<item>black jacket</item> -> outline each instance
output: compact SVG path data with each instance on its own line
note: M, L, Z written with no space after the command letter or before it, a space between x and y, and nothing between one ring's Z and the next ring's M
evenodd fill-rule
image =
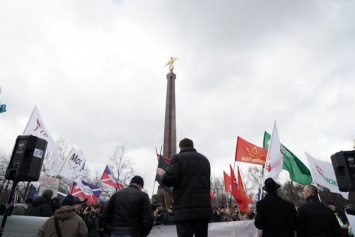
M307 203L300 206L298 213L298 225L297 229L298 233L298 237L333 237L342 237L342 231L338 222L332 210L320 202L317 196L311 195L306 198Z
M210 195L210 164L207 158L198 152L192 147L182 148L179 154L174 155L171 160L165 174L161 178L161 182L168 187L173 187L174 211L174 222L203 219L213 219Z
M166 209L164 207L163 209L159 210L157 214L154 219L155 225L166 225L168 222L168 214Z
M50 200L42 196L40 196L36 199L35 199L33 203L29 206L28 207L24 215L29 216L47 217L51 217L53 214L52 206L50 204Z
M153 213L149 199L148 195L140 190L134 185L130 185L126 188L122 189L118 191L112 195L105 208L102 216L102 220L107 226L111 226L111 234L126 234L136 236L147 236L150 232L153 226Z
M263 230L263 237L294 237L294 233L296 230L296 210L294 204L279 197L276 192L271 192L266 194L264 198L256 204L256 214L254 223L257 228Z

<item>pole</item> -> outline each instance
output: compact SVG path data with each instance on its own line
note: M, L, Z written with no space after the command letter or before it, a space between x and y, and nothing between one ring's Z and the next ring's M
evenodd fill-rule
M12 211L14 207L14 204L15 200L12 200L14 196L18 182L19 181L15 180L14 179L12 187L8 200L7 205L8 203L8 205L4 214L1 225L0 230L0 237L2 237L3 232L6 224L7 218L9 216L11 216Z

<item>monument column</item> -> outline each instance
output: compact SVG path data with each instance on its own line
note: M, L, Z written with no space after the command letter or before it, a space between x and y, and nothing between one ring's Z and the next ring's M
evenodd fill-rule
M171 158L173 156L172 155L176 154L176 119L175 96L175 82L176 76L171 68L170 73L167 74L167 91L166 98L165 121L164 134L163 153L163 157L167 158Z

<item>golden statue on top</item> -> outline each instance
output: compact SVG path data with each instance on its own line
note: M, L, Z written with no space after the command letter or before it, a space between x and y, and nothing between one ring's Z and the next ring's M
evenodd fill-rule
M173 71L174 67L173 63L174 65L174 62L179 58L174 58L172 56L165 66L168 66L169 64L169 70L172 71Z

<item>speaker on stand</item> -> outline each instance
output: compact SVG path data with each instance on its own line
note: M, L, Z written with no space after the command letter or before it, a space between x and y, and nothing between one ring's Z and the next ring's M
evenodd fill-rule
M47 141L32 135L26 136L18 136L13 150L12 155L5 174L5 179L14 181L12 187L7 203L8 205L3 217L0 229L0 237L2 237L7 218L7 217L11 215L13 208L13 199L14 195L18 182L25 181L38 181L42 167L45 153L47 146Z

